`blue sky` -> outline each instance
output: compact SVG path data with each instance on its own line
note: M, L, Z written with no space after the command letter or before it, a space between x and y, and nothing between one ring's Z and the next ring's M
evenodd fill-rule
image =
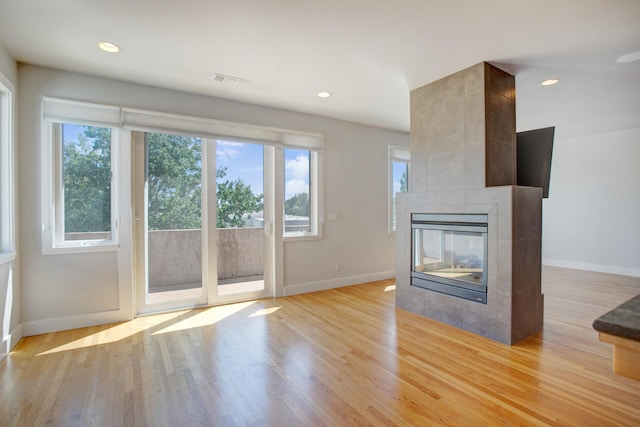
M216 163L217 167L227 167L227 175L224 179L234 180L238 178L242 179L246 184L250 185L254 194L261 194L263 190L263 146L258 144L234 142L218 140ZM285 149L285 200L296 194L309 191L309 156L308 151L301 150Z
M401 186L400 181L403 174L406 170L407 164L403 162L392 161L393 190L394 198L396 193L400 191Z
M216 168L227 167L227 174L222 180L234 180L240 178L245 183L250 185L251 189L254 194L263 194L263 145L217 140Z
M78 140L78 136L83 134L85 127L80 125L70 124L64 124L63 127L64 137L65 141L67 140L76 141Z
M63 137L63 141L68 143L71 142L75 143L78 142L80 136L83 136L86 126L73 124L64 123L62 127Z

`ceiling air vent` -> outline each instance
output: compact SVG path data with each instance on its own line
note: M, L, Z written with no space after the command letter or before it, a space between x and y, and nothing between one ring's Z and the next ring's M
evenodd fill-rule
M246 87L249 82L248 80L230 76L221 74L214 73L211 78L215 83L222 84L226 86L239 87Z

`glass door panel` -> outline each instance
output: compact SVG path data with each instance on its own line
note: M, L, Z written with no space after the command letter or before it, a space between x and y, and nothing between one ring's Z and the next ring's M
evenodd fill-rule
M202 167L203 147L201 138L180 136L167 134L144 133L144 238L145 286L143 298L144 302L143 306L148 308L163 309L206 302L203 290L203 235L202 230L203 218L202 209L204 176Z
M218 140L216 159L216 203L217 253L217 296L228 298L233 294L240 298L268 293L265 283L265 260L264 163L265 147L258 144Z

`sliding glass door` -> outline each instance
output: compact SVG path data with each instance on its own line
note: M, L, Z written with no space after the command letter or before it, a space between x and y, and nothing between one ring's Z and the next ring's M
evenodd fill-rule
M271 173L270 168L265 169L266 159L273 155L273 148L258 144L212 140L168 134L134 132L135 157L136 279L136 300L139 314L182 307L222 303L269 296L273 293L271 277L273 258L268 250L272 237L270 231L271 217L265 206L272 206L272 186L265 184L265 177Z

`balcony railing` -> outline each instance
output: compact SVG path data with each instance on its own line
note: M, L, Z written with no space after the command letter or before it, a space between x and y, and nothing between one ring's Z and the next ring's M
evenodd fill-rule
M202 286L202 249L201 230L152 230L148 232L148 272L150 293L165 291L197 288ZM247 227L243 228L233 228L217 229L217 256L218 284L240 282L244 279L255 280L262 277L264 270L263 228L259 227ZM108 237L109 233L68 233L65 237L69 240L96 240Z

